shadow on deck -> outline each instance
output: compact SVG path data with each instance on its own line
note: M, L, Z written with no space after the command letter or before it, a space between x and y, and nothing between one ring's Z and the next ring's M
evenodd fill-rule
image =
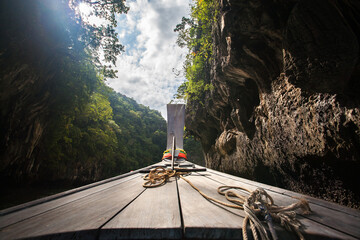
M241 228L245 215L243 211L219 205L205 199L188 184L184 180L172 178L168 183L160 187L143 189L143 174L138 170L133 172L31 202L0 211L0 239L242 239ZM239 186L252 190L262 187L271 195L277 205L287 205L296 201L293 196L307 199L313 211L312 215L300 216L300 220L303 225L302 231L306 239L360 239L360 211L349 208L286 190L252 181L216 171L208 169L204 174L195 172L185 177L206 194L221 201L226 201L224 196L217 194L217 188L222 185L232 185ZM276 230L281 239L297 239L294 233L288 232L277 226Z

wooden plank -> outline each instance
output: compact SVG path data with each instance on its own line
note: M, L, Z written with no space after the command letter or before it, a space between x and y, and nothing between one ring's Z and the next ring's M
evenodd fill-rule
M205 168L183 168L179 169L175 167L175 169L173 170L184 172L204 172L208 170ZM153 169L143 169L145 170L141 170L140 173L148 173Z
M351 215L330 209L325 207L310 203L310 206L313 211L313 214L300 217L300 219L305 228L305 235L310 236L314 236L331 239L335 237L339 239L353 239L360 238L360 223L359 219ZM215 184L220 183L224 185L230 185L239 186L247 188L251 191L257 189L256 182L251 183L253 184L244 183L242 179L237 180L233 175L231 180L228 176L226 176L215 174L211 171L208 171L207 178L214 180ZM288 196L274 192L268 191L268 192L273 198L276 205L288 205L297 201L297 200ZM212 190L216 192L216 189Z
M182 237L181 218L176 183L174 178L173 178L164 185L154 188L149 188L128 207L118 214L109 222L101 228L100 239L181 239Z
M22 221L59 207L63 205L69 204L74 201L91 195L98 192L117 185L135 178L139 178L140 174L136 174L138 175L133 175L117 180L100 185L94 187L83 191L77 192L73 194L67 195L61 198L57 198L51 201L40 204L35 205L18 211L12 212L3 216L0 216L0 229L13 224L17 222Z
M188 211L193 214L194 212L199 215L198 219L194 218L194 216L190 215L194 220L191 225L195 224L196 227L192 226L185 227L185 234L186 238L202 238L206 239L210 238L215 239L219 238L224 239L242 239L242 223L245 213L240 209L236 209L228 207L209 201L204 198L196 200L197 204L193 207L202 206L204 200L212 205L217 209L221 211L214 213L214 209L209 209L206 207L199 210ZM197 173L186 177L189 180L205 194L220 201L229 203L225 198L225 197L217 193L217 188L224 184L215 182L209 178L203 177L209 174L203 173ZM276 229L281 240L282 239L294 240L298 238L291 233L290 233L279 227L275 226ZM187 190L189 192L193 191L192 197L201 196L198 192L191 188ZM228 213L241 218L235 220L228 216L224 216ZM249 238L252 239L249 227L247 230ZM213 216L209 216L208 210L215 214ZM184 225L186 226L185 214L184 216ZM200 222L204 226L197 226ZM179 197L183 197L182 193ZM181 208L184 208L183 204Z
M3 216L13 212L19 211L23 209L31 207L60 198L76 193L101 185L103 185L107 183L133 175L140 172L143 168L133 171L110 178L106 179L83 186L63 192L49 196L32 201L12 207L6 209L0 210L0 216Z
M322 206L330 209L351 215L354 217L356 217L360 222L360 211L355 209L350 208L345 206L339 205L339 204L324 200L313 197L306 195L294 192L289 190L285 190L283 194L290 197L306 198L308 201L316 205Z
M179 193L183 218L184 230L184 238L194 239L198 238L203 239L238 239L241 235L241 228L245 214L242 211L218 205L208 201L204 198L186 182L179 178L178 183ZM212 180L196 174L194 174L185 177L206 194L223 201L223 196L219 195L219 196L213 194L213 190L217 187Z
M261 183L260 183L243 178L224 173L214 170L208 168L208 171L215 174L226 177L230 179L247 183L250 185L261 187L270 191L286 195L286 196L293 197L305 198L311 203L331 209L349 214L360 219L360 211L358 210L343 206L338 204L313 197L288 190Z
M70 236L76 236L76 239L96 239L96 233L99 228L141 194L144 190L142 186L143 180L138 173L136 178L118 184L111 187L76 200L68 204L63 205L33 217L11 225L5 228L0 230L0 239L11 239L37 237L41 236L45 238L59 238L66 239Z

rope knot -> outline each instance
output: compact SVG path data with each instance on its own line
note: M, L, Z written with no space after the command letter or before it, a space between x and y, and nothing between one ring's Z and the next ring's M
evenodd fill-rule
M301 240L305 240L300 231L301 223L296 218L296 209L301 209L305 215L311 213L311 211L309 204L305 199L299 199L300 201L287 206L276 206L272 197L262 188L258 188L252 192L244 188L236 186L222 186L218 187L218 193L225 196L227 200L236 204L228 204L207 195L196 187L187 179L183 175L187 174L178 169L174 170L157 167L149 172L143 179L147 181L142 185L147 188L156 187L165 184L171 177L178 176L189 184L205 198L211 201L230 207L244 210L246 216L243 222L243 239L248 240L247 231L247 225L250 224L250 228L255 240L260 239L270 240L266 229L257 216L261 216L266 222L269 228L273 240L278 240L274 226L273 228L273 221L279 223L287 229L295 232ZM239 191L233 191L228 189L241 190ZM246 192L246 195L239 193L241 192Z
M150 171L149 174L145 175L143 178L143 179L148 181L144 182L143 187L150 188L159 186L165 184L171 177L176 175L176 171L171 169L169 170L162 167L156 167L156 168Z

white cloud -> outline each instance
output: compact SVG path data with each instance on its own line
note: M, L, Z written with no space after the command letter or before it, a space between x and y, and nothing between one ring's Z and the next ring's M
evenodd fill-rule
M177 0L140 0L127 2L130 7L128 14L119 16L118 23L118 29L120 41L125 47L125 53L119 57L117 62L118 78L108 80L108 84L115 90L135 99L137 102L158 110L166 117L166 104L170 102L176 92L177 87L184 81L184 78L179 78L174 74L173 69L181 70L183 61L186 54L186 49L179 48L176 44L177 33L173 32L176 24L180 23L182 17L189 14L189 1Z

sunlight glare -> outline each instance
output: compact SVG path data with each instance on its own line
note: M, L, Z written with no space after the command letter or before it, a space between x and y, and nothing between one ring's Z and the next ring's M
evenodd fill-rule
M107 21L94 15L93 12L92 7L86 3L82 2L79 5L79 10L82 20L87 23L90 24L97 26L106 25Z
M92 11L91 7L87 4L83 2L82 1L79 5L79 10L81 15L87 17L90 15Z

